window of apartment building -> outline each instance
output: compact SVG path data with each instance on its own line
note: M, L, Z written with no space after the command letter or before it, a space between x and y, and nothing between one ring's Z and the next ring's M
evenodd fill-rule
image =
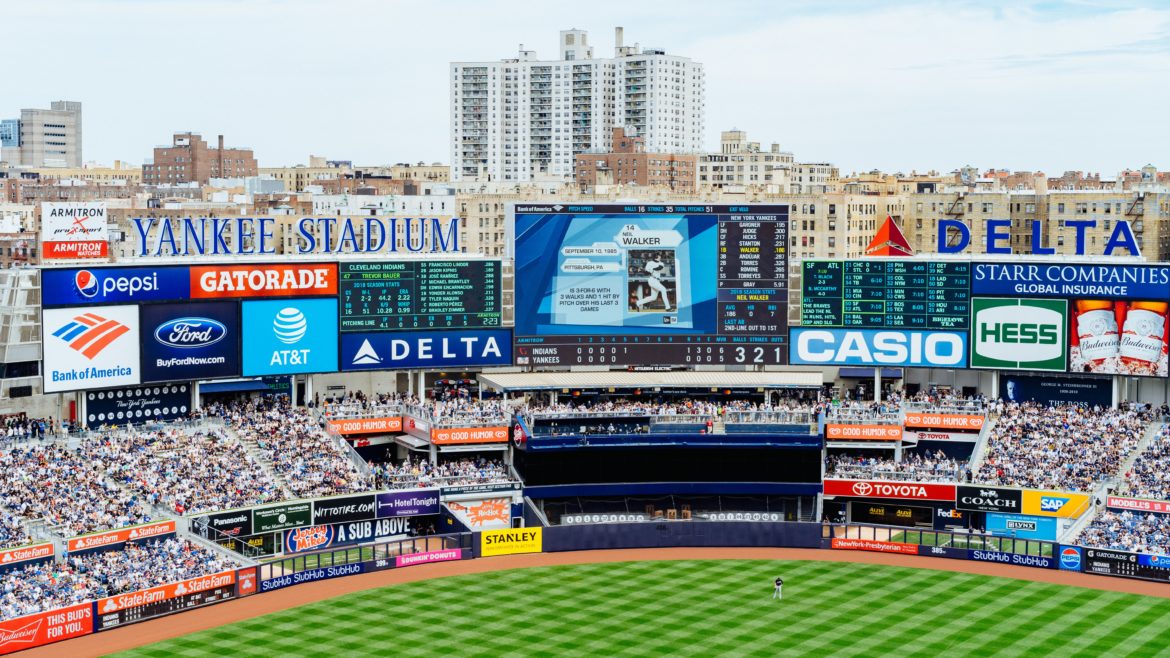
M1088 203L1077 203L1075 207L1076 209L1076 214L1088 214Z
M1033 215L1036 211L1036 205L1033 203L1025 204L1025 212Z
M828 211L828 215L832 216L836 214L836 211L835 204L829 204ZM921 204L918 205L921 207Z

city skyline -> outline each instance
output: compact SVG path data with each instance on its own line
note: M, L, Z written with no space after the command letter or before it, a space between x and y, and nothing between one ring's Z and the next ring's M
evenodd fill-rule
M717 151L719 131L739 128L760 142L777 142L801 161L832 161L843 171L950 171L968 163L986 169L1101 172L1102 177L1157 161L1170 147L1170 130L1151 110L1170 100L1164 80L1170 69L1170 9L1147 3L1118 8L1091 3L983 4L920 2L874 7L860 3L786 3L781 17L771 3L678 3L667 16L647 7L594 2L588 12L528 2L436 8L357 1L324 6L310 2L118 2L99 5L65 0L9 8L15 25L43 26L54 13L51 49L38 29L18 30L6 40L12 51L36 53L41 66L14 68L0 117L18 116L23 107L45 107L53 100L78 100L86 106L85 160L141 164L174 133L189 130L254 149L262 167L307 163L309 153L366 164L449 161L448 63L513 58L522 44L543 60L555 59L558 31L585 28L597 57L611 56L614 26L625 27L626 45L661 48L704 64L708 81L704 150ZM174 25L201 37L175 48ZM87 69L107 58L104 76Z

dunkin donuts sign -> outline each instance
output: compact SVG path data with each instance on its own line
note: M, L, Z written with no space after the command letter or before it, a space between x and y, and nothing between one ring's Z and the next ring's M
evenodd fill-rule
M891 481L874 481L831 479L825 479L824 484L824 496L836 496L906 500L927 500L951 502L955 500L956 486L952 484L941 484Z

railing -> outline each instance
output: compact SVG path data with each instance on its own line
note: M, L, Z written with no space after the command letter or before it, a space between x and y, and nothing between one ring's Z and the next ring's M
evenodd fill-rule
M372 418L391 416L401 416L403 412L403 405L395 403L393 404L382 404L365 407L360 407L345 405L327 405L321 408L320 412L323 417L332 420Z
M729 424L813 424L817 422L817 415L810 411L774 410L752 410L748 411L726 411L722 418L724 423Z
M426 536L379 543L289 557L279 558L259 565L260 581L309 570L365 562L386 560L390 561L402 556L433 551L455 549L468 550L472 548L472 533L462 533L458 534Z
M519 482L507 474L485 476L457 476L435 477L422 477L411 475L378 476L375 483L377 488L393 490L415 488L434 488Z
M864 409L835 409L831 408L825 412L825 422L844 424L888 423L901 424L903 416L901 411L879 411Z
M835 468L832 472L826 472L825 477L831 479L885 480L928 483L935 482L966 482L967 469L961 467L944 472L902 471L879 470L875 468L855 467Z
M938 402L914 401L903 401L902 406L903 411L973 414L982 414L985 410L985 402L978 400L946 400Z

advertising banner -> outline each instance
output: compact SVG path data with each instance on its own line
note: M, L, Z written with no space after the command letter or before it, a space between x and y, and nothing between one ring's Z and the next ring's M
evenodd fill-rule
M1164 501L1148 499L1133 498L1114 496L1108 496L1106 502L1106 506L1111 509L1127 510L1146 513L1163 514L1170 514L1170 501Z
M1170 558L1163 556L1139 554L1121 551L1093 548L1083 548L1082 570L1086 573L1149 580L1166 583L1170 581Z
M365 543L406 538L411 530L408 517L379 519L322 525L286 530L284 534L283 549L286 554L290 554Z
M1162 301L1116 301L1104 299L1078 299L1073 302L1074 320L1070 335L1070 371L1101 374L1118 374L1130 376L1168 376L1167 340L1170 323L1169 303Z
M884 525L913 526L933 524L932 516L933 510L929 507L924 507L853 501L849 502L849 522L870 523Z
M259 592L268 592L299 584L340 577L365 573L368 569L369 562L360 562L345 565L314 569L279 576L262 580L259 588Z
M1020 554L978 550L969 550L969 560L1001 563L1051 569L1056 568L1057 560L1053 558L1035 555L1024 555Z
M237 598L242 598L256 593L258 575L256 567L250 567L237 570Z
M395 556L395 566L400 567L413 566L413 565L437 562L460 560L462 559L462 549L446 549L441 550L401 555Z
M43 310L43 390L47 393L112 387L138 384L140 379L138 310L136 306L96 306L98 307L49 309Z
M238 376L240 371L239 363L240 335L237 303L232 302L183 303L141 306L141 325L143 329L142 358L143 381L186 381Z
M831 548L839 550L854 550L911 555L918 555L918 545L905 543L862 539L842 538L831 538Z
M337 294L337 263L318 263L314 264L262 264L194 266L190 268L190 295L192 299L225 298L288 297L328 296Z
M376 498L374 494L363 494L362 495L327 498L313 501L313 524L321 524L348 522L376 518Z
M307 300L246 301L242 303L243 347L243 376L333 372L337 370L337 299L314 299Z
M430 515L440 514L439 489L434 488L399 490L376 494L376 517L381 518Z
M1039 516L1069 518L1076 518L1090 509L1090 494L1080 493L1045 491L1025 489L1022 493L1022 510L1024 514Z
M1059 550L1059 569L1079 572L1082 571L1083 559L1082 547L1068 546L1061 546Z
M402 432L402 417L383 417L381 418L344 419L326 421L327 431L333 434L345 435L392 433Z
M508 492L522 490L522 485L518 482L503 482L497 483L455 486L453 487L444 487L441 489L443 498L451 496L457 496L470 494Z
M176 533L176 524L174 519L158 522L122 528L70 538L66 542L68 552L120 549L127 542L164 537Z
M886 481L878 480L868 481L841 479L825 479L824 484L824 496L840 496L913 500L955 501L955 484L944 484Z
M914 428L946 429L979 433L981 431L985 422L985 416L978 414L960 414L907 412L904 417L904 424L907 429Z
M108 267L45 269L41 270L42 286L42 301L44 307L85 305L90 304L116 304L176 300L186 300L189 296L189 272L187 267L171 266L153 267Z
M252 510L253 532L258 533L271 532L291 528L308 526L312 524L312 502L306 501L304 502L285 503L258 508Z
M0 655L5 655L19 651L94 633L93 606L91 601L46 612L0 621Z
M1006 373L999 378L999 397L1008 401L1019 402L1032 401L1056 405L1073 402L1107 407L1112 405L1112 380L1107 378L1087 377L1070 377L1032 376L1013 373Z
M543 551L543 536L541 527L527 527L525 528L486 530L480 533L481 539L480 556L483 557L530 553L539 553Z
M122 425L174 420L187 417L191 407L191 390L188 384L146 385L129 388L88 392L86 396L85 415L87 428L93 429L105 425Z
M985 526L986 530L995 535L1047 541L1056 541L1058 532L1057 519L1050 517L1029 516L1014 514L1004 514L996 512L986 514Z
M508 439L508 428L503 426L495 427L451 428L431 428L431 442L436 445L472 444L477 443L506 443Z
M343 371L462 367L479 366L504 366L512 364L512 331L505 329L483 330L405 331L390 333L348 333L341 336L341 367Z
M221 540L227 537L244 537L254 535L251 510L243 509L193 517L191 529L194 533L203 538L215 541Z
M971 368L1014 369L1061 371L1066 369L1068 353L1068 309L1065 300L973 298L972 303L972 342Z
M26 566L29 562L51 560L55 553L54 544L50 542L40 544L28 545L0 550L0 573Z
M108 249L109 241L107 208L105 201L90 201L92 202L42 203L41 228L42 259L106 259L109 255Z
M956 490L956 507L961 510L995 512L1002 512L1012 514L1018 514L1022 508L1022 489L966 485L957 485Z
M131 623L228 600L235 597L236 571L231 570L101 599L96 602L97 615L96 630L101 631Z
M1163 266L1094 264L1024 263L974 263L971 292L975 295L1000 295L1012 297L1045 297L1072 298L1085 297L1119 299L1170 299L1170 267Z
M327 524L287 530L284 533L284 539L282 545L283 552L288 554L326 549L334 545L336 535L333 524Z
M448 509L457 520L473 531L482 530L508 528L511 524L511 500L507 498L494 498L488 499L444 503Z
M908 443L913 443L923 441L969 442L973 442L977 440L980 435L976 432L968 432L933 430L906 430L903 434L903 440Z
M896 441L902 438L903 430L901 426L895 425L861 424L825 424L825 439L830 441L837 440L849 441L853 440L876 441Z
M884 366L962 368L967 366L967 333L948 331L823 329L793 328L790 333L791 341L790 364L806 365Z

